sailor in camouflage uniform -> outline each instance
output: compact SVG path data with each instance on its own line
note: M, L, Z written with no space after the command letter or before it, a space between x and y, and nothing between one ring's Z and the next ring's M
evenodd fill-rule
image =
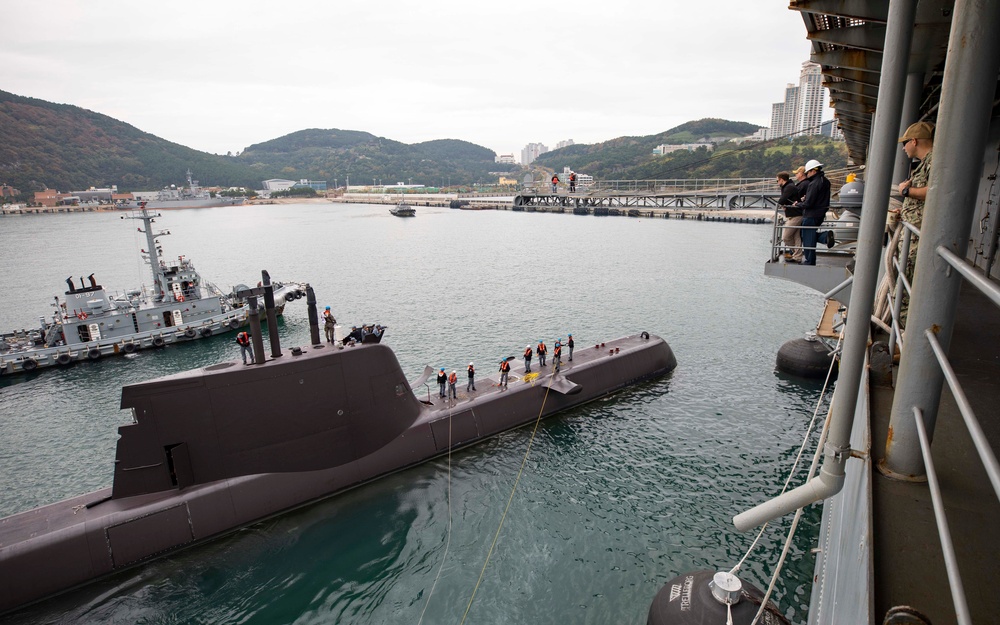
M934 125L928 122L918 122L909 126L899 141L908 158L920 160L909 179L898 184L898 189L904 200L899 215L903 220L919 229L921 225L932 163L932 156ZM905 274L912 287L919 237L912 234ZM908 297L904 295L900 318L905 320L908 309Z

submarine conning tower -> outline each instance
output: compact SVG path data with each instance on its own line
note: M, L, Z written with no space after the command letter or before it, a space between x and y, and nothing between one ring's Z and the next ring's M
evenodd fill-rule
M112 499L187 487L217 480L254 474L318 470L340 466L370 454L399 436L418 419L422 405L414 396L393 352L386 346L375 344L338 349L320 346L293 351L293 356L251 367L225 363L123 387L121 408L133 410L134 423L119 428Z

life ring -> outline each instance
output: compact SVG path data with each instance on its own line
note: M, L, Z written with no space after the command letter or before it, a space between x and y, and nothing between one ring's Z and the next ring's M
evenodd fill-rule
M77 313L77 318L81 320L85 320L89 317L88 316L86 312L80 311L82 312Z
M182 295L177 295L176 300L179 302L184 302L185 300L184 296Z
M207 327L200 330L200 335L203 337L207 337L211 336L213 332L211 327Z
M57 364L62 365L68 365L71 361L71 356L67 353L61 353L56 356L56 360Z
M98 360L101 356L101 351L97 348L92 348L88 350L87 355L88 359L93 360Z
M152 338L152 345L155 347L159 348L164 346L165 344L164 340L161 336L157 336Z
M38 364L34 359L28 359L22 361L22 369L25 371L31 371L37 368Z
M231 319L228 324L231 329L236 329L240 327L240 322L236 319Z
M194 329L190 328L189 328L184 331L184 336L188 338L194 338L196 334Z
M650 337L649 333L645 331L643 331L640 336L642 337L640 338L647 339L647 341Z
M131 353L135 352L137 348L135 343L131 342L127 342L129 343L124 343L122 348L125 353Z
M295 294L291 292L285 294L284 299L288 302L292 302L295 298Z

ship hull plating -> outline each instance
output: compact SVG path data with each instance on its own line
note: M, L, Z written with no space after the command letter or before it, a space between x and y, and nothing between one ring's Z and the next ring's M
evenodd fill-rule
M0 523L0 612L5 612L168 553L219 536L243 526L332 495L553 414L673 371L677 360L663 339L643 333L578 351L557 375L547 368L537 377L521 375L524 370L515 367L507 390L500 390L494 377L476 380L482 391L450 403L442 399L418 400L405 380L394 354L384 345L364 345L338 350L321 346L304 348L301 356L286 357L251 368L219 365L124 388L122 405L133 408L136 423L121 427L114 487L5 518ZM170 405L193 393L217 408L192 417ZM251 407L270 392L285 399L283 417L277 420L268 406ZM262 388L237 411L229 399ZM302 388L294 396L284 393L289 383ZM345 436L351 444L330 444Z

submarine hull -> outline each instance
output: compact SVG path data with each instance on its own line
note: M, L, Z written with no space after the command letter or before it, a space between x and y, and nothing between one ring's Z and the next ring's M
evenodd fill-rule
M114 487L0 519L0 614L272 516L316 501L506 431L672 371L677 364L673 352L662 338L644 333L577 350L572 363L564 362L558 374L549 366L526 376L521 367L513 368L507 390L500 390L496 376L476 379L480 390L449 401L435 397L419 401L408 384L401 393L402 372L389 347L366 344L340 350L322 346L302 349L302 354L247 368L214 366L123 389L123 407L133 407L136 423L121 428ZM284 397L282 414L255 413L246 401L235 407L227 402L230 392L246 393L253 387L262 399L291 385L306 389ZM214 407L193 419L169 406L177 393L197 393ZM325 457L316 441L334 434L351 438L330 447ZM219 424L237 424L234 409L248 414L246 428L217 429ZM352 376L346 383L310 384L340 375ZM225 431L238 441L212 439L212 432ZM310 378L319 369L324 375Z

